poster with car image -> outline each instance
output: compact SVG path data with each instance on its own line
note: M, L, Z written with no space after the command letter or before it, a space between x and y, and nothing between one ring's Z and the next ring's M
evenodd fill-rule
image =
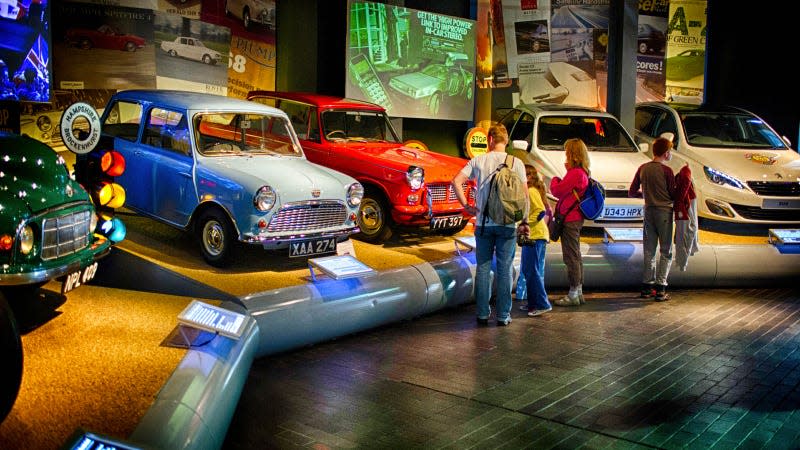
M0 101L17 101L21 100L43 102L50 101L52 79L50 17L51 19L51 5L47 0L34 3L28 2L27 6L17 1L0 1L0 64ZM17 108L7 107L2 110L7 113Z
M679 92L697 92L701 97L704 84L706 38L706 12L707 2L703 0L675 0L670 2L669 9L669 17L666 35L667 43L665 65L667 98Z
M202 21L228 28L231 34L230 51L228 66L228 75L227 96L245 99L250 90L275 90L276 54L277 5L276 0L203 0L201 15Z
M255 90L275 90L276 57L275 44L251 40L235 35L231 37L230 60L228 71L228 85L227 96L246 99L248 92Z
M54 89L127 89L155 87L155 69L153 27L154 10L73 2L53 2L53 14L60 19L53 22L53 43Z
M669 3L665 2L639 2L639 10L637 32L637 80L636 95L637 101L660 101L664 99L665 89L665 63L667 19Z
M517 78L527 75L537 75L545 72L551 58L550 51L551 46L549 25L550 15L550 0L539 0L533 4L518 0L503 0L503 16L510 78Z
M158 0L158 11L170 14L180 15L192 19L200 19L200 13L202 5L202 0Z
M390 116L458 120L472 120L473 114L475 79L475 21L401 7L368 2L352 2L348 16L348 32L346 59L347 81L345 91L346 96L379 104L385 108Z
M231 38L230 29L179 15L156 12L154 19L154 39L156 43L156 88L161 89L175 89L224 95L227 93L227 79Z

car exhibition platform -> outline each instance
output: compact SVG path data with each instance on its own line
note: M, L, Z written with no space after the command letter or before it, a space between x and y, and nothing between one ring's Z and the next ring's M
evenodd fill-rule
M638 285L628 290L586 289L588 304L575 308L557 308L541 317L529 318L515 307L511 327L475 327L474 304L465 304L309 346L254 359L226 435L218 436L223 448L374 447L569 447L676 448L686 445L729 448L738 444L774 448L797 447L800 420L794 411L800 403L798 391L798 289L773 287L673 290L670 302L658 303L637 298ZM121 246L121 268L132 280L113 288L106 277L70 293L67 299L46 293L23 335L26 361L22 390L11 415L0 426L0 448L59 448L79 429L122 440L128 439L187 352L163 344L176 326L179 313L196 297L215 304L312 280L306 262L247 252L238 266L225 271L207 269L189 241L141 218L129 219L129 238ZM379 271L392 269L389 260L404 266L453 256L454 238L431 237L401 237L378 247L355 242L358 258ZM706 235L700 241L716 243L734 238ZM767 243L766 234L746 241ZM551 288L551 298L564 293Z

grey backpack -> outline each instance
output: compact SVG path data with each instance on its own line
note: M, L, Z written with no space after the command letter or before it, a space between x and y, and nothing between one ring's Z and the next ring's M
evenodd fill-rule
M485 225L486 217L490 217L496 224L505 225L521 221L527 206L526 185L512 168L516 158L512 155L507 155L505 160L491 177L489 194L484 208L483 225Z

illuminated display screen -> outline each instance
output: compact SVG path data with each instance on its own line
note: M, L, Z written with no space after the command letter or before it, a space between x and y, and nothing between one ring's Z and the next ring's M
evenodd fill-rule
M80 433L71 446L65 448L72 450L138 450L139 448L122 443L118 441L97 435L93 433Z
M178 316L178 321L185 324L199 329L217 333L233 338L238 338L242 335L245 324L245 315L223 308L208 304L194 299Z
M51 95L52 69L51 59L50 6L49 0L29 1L16 1L0 0L0 73L0 100L49 102Z
M473 120L476 58L475 54L476 22L472 20L415 10L408 8L369 2L352 2L348 16L347 57L346 65L348 76L346 96L379 104L385 108L389 116L458 120Z
M776 241L781 244L800 244L800 229L770 229L769 231L771 240Z
M606 228L605 231L609 238L613 241L643 241L643 228Z

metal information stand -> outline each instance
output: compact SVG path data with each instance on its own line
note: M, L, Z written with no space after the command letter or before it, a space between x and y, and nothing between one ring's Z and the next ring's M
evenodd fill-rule
M315 268L332 278L337 280L347 278L368 276L377 273L376 271L355 258L354 256L347 254L320 258L313 258L308 260L309 268L312 280L316 282Z
M615 242L641 242L643 239L643 228L640 227L636 228L613 228L603 228L604 234L603 243Z

